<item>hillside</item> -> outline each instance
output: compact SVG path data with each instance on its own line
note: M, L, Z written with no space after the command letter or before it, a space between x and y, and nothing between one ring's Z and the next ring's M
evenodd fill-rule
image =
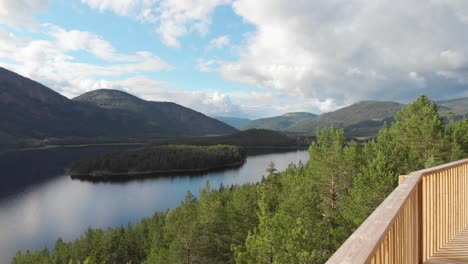
M237 129L251 121L250 119L234 117L213 117L213 118L225 123Z
M317 128L321 128L333 125L337 127L344 128L348 137L368 137L375 136L386 120L389 123L393 121L393 117L404 105L396 102L386 101L362 101L346 107L318 116L308 113L291 113L280 116L253 120L240 127L241 130L256 128L260 128L291 133L309 134L313 134ZM435 102L439 105L439 111L441 116L447 116L449 112L453 112L458 119L468 114L468 97L439 101Z
M451 112L455 114L455 116L463 116L468 114L468 97L463 97L465 98L460 98L447 100L437 101L437 103L439 106L441 115L447 115L448 112Z
M218 120L216 120L196 111L171 102L160 102L146 101L137 97L122 91L116 90L101 89L86 93L73 99L75 101L80 102L110 110L123 112L129 116L136 116L144 120L148 132L156 130L162 135L198 135L221 134L226 134L236 132L236 129Z
M93 137L103 135L112 128L121 127L115 134L124 134L128 127L138 124L137 120L127 120L128 125L119 123L119 116L115 114L96 107L90 107L80 103L74 102L41 84L21 76L13 72L0 68L0 117L2 121L0 124L0 130L3 134L12 137L26 137L35 138L76 136Z
M295 132L313 133L317 128L321 128L333 125L340 128L344 128L348 137L358 136L365 137L375 135L382 126L385 121L391 121L393 117L404 105L395 102L385 101L364 101L336 110L336 111L323 114L316 119L311 121L306 120L298 123L294 126L290 127L288 131Z
M360 136L365 137L375 135L385 121L391 121L395 113L401 109L403 105L395 102L375 101L364 101L337 110L333 112L323 114L319 116L309 113L290 113L280 116L253 120L239 129L261 128L292 133L301 133L310 134L314 133L317 128L321 128L333 125L337 127L345 128L347 136L351 137Z
M93 104L90 95L99 95L104 93L99 91L89 93L80 98L89 98L89 100L71 100L39 83L0 67L0 119L0 141L2 145L14 142L20 139L34 139L80 137L92 138L103 137L126 138L150 137L165 135L188 135L221 134L236 132L235 129L200 113L173 103L151 103L121 92L116 92L122 96L114 105L121 105L121 107L102 107L97 104ZM132 102L135 108L125 107L123 102ZM148 113L138 112L138 107L144 110L151 109ZM149 118L151 114L159 116L156 118ZM111 105L112 97L108 97L108 101ZM160 123L152 123L153 119ZM122 99L127 97L127 101Z
M284 131L288 130L293 126L301 122L309 122L317 117L317 115L311 113L303 112L296 112L294 113L287 113L283 115L274 117L264 118L253 120L244 125L240 127L241 130L245 130L254 128L261 129L266 129L280 131Z

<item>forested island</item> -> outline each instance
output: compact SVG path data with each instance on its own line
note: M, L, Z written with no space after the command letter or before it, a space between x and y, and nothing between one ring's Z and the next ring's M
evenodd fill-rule
M59 238L51 252L47 249L33 252L18 252L13 260L13 264L28 263L148 263L324 263L331 255L385 198L397 186L398 176L420 169L468 157L468 119L456 120L452 118L443 119L439 116L437 104L423 96L402 109L395 117L395 121L381 130L377 138L368 142L347 142L343 130L332 127L316 131L317 141L312 143L309 148L310 160L305 164L291 165L284 172L277 172L272 164L267 170L266 176L261 183L213 188L207 183L197 199L190 191L179 207L163 212L157 212L151 217L143 219L136 224L104 230L90 229L75 241L66 242Z
M244 163L246 157L244 152L240 147L229 145L197 146L191 145L164 145L160 146L153 145L135 149L118 152L97 155L78 160L71 165L69 172L72 178L88 180L122 180L146 177L184 173L187 174L202 173L213 170L223 169L240 166Z

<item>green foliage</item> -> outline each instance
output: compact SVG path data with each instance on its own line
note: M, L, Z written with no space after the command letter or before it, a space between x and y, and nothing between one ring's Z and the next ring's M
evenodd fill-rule
M151 146L136 150L130 150L108 154L103 154L83 159L76 162L70 168L71 174L79 174L91 175L123 173L131 173L160 172L178 170L200 170L217 168L229 166L241 163L245 160L245 154L239 147L226 145L202 146L178 145L168 145L164 146Z
M343 129L329 128L317 131L317 141L309 147L310 159L307 164L290 165L284 172L277 172L273 163L267 169L267 174L261 183L227 187L222 186L216 191L208 183L202 188L198 200L189 192L181 205L164 213L159 211L151 218L143 219L134 226L114 228L105 231L89 229L84 236L73 242L66 243L59 238L51 254L46 250L34 252L18 253L12 263L241 263L324 263L339 246L392 191L397 186L398 176L434 164L443 163L468 156L468 119L457 121L450 117L445 124L439 116L436 105L423 95L399 112L391 126L385 125L376 140L365 143L346 142Z
M344 130L332 127L329 129L325 128L316 132L317 136L317 141L310 146L309 151L310 156L309 167L313 169L311 176L315 178L317 183L317 189L323 198L324 208L331 210L337 210L341 201L341 195L347 193L353 178L356 174L357 168L360 164L357 158L358 150L356 143L345 145L345 141Z
M414 102L404 107L395 117L395 122L392 126L391 131L395 140L397 140L400 146L407 149L409 152L411 162L414 164L414 168L427 167L434 164L443 162L442 152L441 151L444 128L442 118L438 117L438 105L425 96L421 96Z

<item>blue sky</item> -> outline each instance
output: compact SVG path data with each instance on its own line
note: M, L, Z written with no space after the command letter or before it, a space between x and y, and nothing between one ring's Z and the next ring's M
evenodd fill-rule
M296 111L323 113L362 100L389 100L407 102L424 93L436 100L468 96L468 2L461 0L415 0L410 2L402 0L386 1L354 0L350 1L298 0L293 3L283 0L13 0L0 0L0 65L40 82L70 98L91 90L104 88L124 90L148 100L173 101L212 116L266 117Z

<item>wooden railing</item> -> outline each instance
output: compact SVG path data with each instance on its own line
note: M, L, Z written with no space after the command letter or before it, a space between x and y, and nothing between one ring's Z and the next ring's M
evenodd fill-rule
M345 263L350 264L370 263L374 264L385 263L423 263L431 259L439 257L448 243L468 227L468 158L432 168L413 172L405 176L400 176L400 184L387 198L344 243L327 262L327 264Z

